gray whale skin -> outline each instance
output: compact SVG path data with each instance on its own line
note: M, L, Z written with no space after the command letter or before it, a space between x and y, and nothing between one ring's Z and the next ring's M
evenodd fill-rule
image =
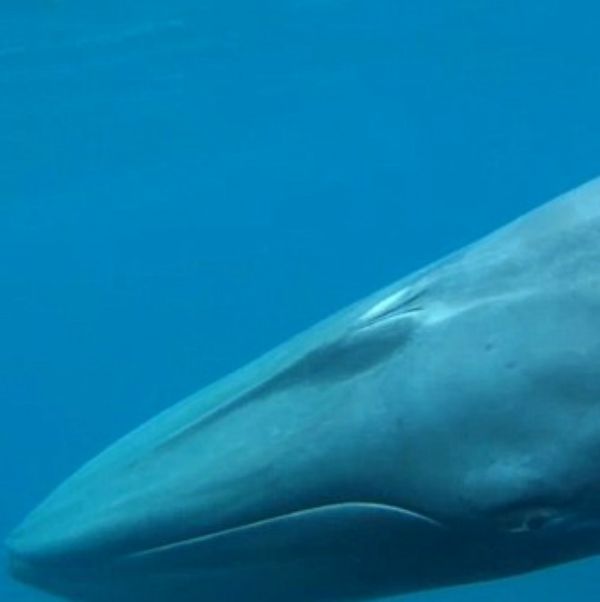
M8 569L15 578L53 594L81 602L327 602L363 600L514 575L600 553L600 179L555 199L477 242L359 302L227 378L174 406L123 438L79 470L33 512L6 540Z

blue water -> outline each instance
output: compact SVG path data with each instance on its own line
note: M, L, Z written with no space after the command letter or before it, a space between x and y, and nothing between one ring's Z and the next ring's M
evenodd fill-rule
M58 482L111 441L156 412L342 306L600 172L600 53L596 31L600 10L593 2L545 0L421 0L409 3L396 0L159 0L103 1L102 6L66 0L4 0L0 22L0 470L0 537ZM600 562L590 561L518 579L415 597L433 601L598 600ZM31 602L44 599L0 578L0 601Z

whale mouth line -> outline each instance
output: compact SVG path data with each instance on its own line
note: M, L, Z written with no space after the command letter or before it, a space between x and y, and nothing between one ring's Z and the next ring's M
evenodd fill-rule
M223 542L229 538L260 531L262 529L283 527L287 521L305 521L305 525L313 518L317 520L323 517L325 521L350 513L369 513L435 527L443 527L442 523L421 513L393 505L369 502L353 501L310 506L289 512L276 513L256 520L252 520L210 531L194 533L191 529L187 536L170 539L165 532L162 541L128 542L126 538L119 543L106 541L97 546L76 546L71 548L50 550L40 553L24 551L10 538L6 541L9 571L18 578L44 573L68 574L107 569L139 563L173 553L184 552L200 545Z
M391 514L396 514L404 519L408 519L434 527L441 528L445 527L442 523L424 514L397 506L382 503L354 501L319 505L278 514L252 521L206 533L179 539L124 554L114 560L118 561L128 561L141 560L147 557L184 549L195 545L207 543L224 538L241 534L290 520L306 518L315 515L357 508Z
M198 535L189 530L189 535L154 545L138 545L137 550L124 539L121 546L89 548L81 554L72 548L37 554L19 548L17 541L7 541L8 570L13 577L22 582L60 596L85 599L86 592L100 592L106 582L110 582L116 591L126 591L134 583L145 589L149 574L160 588L169 580L205 579L234 567L247 563L259 572L281 561L285 565L292 549L318 558L330 550L331 545L341 545L341 558L366 553L364 549L377 550L379 538L383 536L384 546L402 539L398 537L406 526L418 537L434 530L445 529L445 525L425 515L392 505L356 501L321 505L283 513ZM111 600L103 597L97 600Z

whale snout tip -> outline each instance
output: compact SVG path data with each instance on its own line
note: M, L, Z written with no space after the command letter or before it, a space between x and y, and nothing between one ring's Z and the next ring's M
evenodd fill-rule
M51 538L42 524L32 521L28 517L7 536L4 542L4 561L6 571L12 579L43 590L51 591L55 588L49 586L58 574L71 570L71 566L68 546L66 541L56 534ZM72 554L73 559L77 556Z
M77 599L82 592L81 585L87 582L87 572L84 565L80 565L77 560L77 554L70 550L67 544L58 537L53 541L40 534L37 525L32 526L27 519L4 540L4 559L5 569L9 576L16 581L55 596Z
M37 583L36 574L36 565L35 554L31 554L19 544L19 529L17 529L9 534L4 543L4 560L6 571L10 577L17 581L34 585Z
M22 524L9 534L4 542L4 560L7 573L15 580L32 585L36 585L40 579L43 568L49 558L46 558L43 552L34 545L28 541L29 538L27 533L28 529Z

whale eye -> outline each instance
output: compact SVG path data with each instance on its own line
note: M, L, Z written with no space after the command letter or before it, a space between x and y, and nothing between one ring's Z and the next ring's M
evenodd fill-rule
M509 512L499 516L499 521L504 530L513 533L520 533L539 532L555 522L555 519L559 517L559 513L556 509L548 507L530 507L523 509L513 509Z
M525 531L538 531L547 526L553 517L551 513L546 510L541 511L536 511L524 517L522 528Z

